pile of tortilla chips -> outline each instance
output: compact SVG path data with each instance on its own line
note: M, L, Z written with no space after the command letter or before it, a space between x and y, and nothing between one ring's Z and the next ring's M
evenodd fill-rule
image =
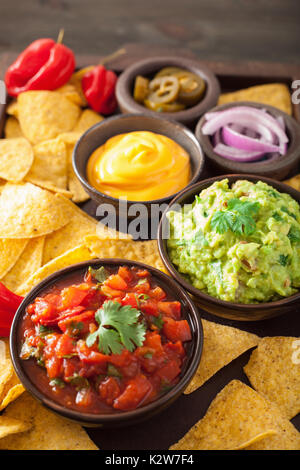
M70 198L75 202L83 202L89 198L76 177L72 165L72 154L75 144L83 133L91 126L101 121L103 117L89 109L81 109L86 105L78 85L70 83L55 91L30 91L22 93L6 107L9 116L6 121L4 131L5 138L0 140L0 178L12 183L24 181L32 183L40 187Z

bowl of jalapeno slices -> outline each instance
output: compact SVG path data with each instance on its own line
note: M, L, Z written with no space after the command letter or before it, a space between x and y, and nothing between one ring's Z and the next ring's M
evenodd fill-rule
M195 60L173 57L156 57L140 61L127 68L120 76L117 84L116 95L122 113L145 113L155 115L159 112L162 117L175 120L188 125L193 125L197 119L209 109L216 104L220 91L219 82L212 72Z

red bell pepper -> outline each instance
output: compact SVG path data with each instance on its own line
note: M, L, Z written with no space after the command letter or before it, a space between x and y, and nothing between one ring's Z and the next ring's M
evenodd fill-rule
M5 84L9 95L16 97L22 92L30 90L54 90L64 85L70 78L75 68L75 58L73 52L64 45L56 42L52 39L39 39L30 44L18 57L14 63L10 65L5 75Z
M15 313L23 299L24 298L15 294L9 290L0 282L0 337L9 337L10 329Z
M91 108L97 112L105 115L113 113L118 105L115 97L115 88L117 80L116 74L112 71L107 69L102 65L97 65L85 73L81 83L84 94Z

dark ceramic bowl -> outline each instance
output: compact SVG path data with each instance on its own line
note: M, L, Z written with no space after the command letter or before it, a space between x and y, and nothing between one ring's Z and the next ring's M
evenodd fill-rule
M123 216L127 216L124 206L120 207L120 199L112 197L100 192L89 184L86 175L86 168L89 157L96 148L102 145L110 138L119 134L135 131L149 131L167 136L175 141L185 149L190 156L191 170L191 178L189 185L193 184L199 180L204 166L204 157L200 145L194 135L190 130L178 123L169 121L156 116L155 117L137 114L131 115L120 115L106 119L87 130L78 141L74 149L73 156L73 166L76 174L86 191L97 204L111 204L115 209L116 213ZM176 194L164 198L148 201L127 201L128 211L131 205L140 203L146 206L148 214L150 215L152 204L162 204L169 203Z
M172 119L189 126L194 125L201 115L205 113L207 110L216 105L220 92L220 86L216 77L211 71L196 60L187 59L182 57L153 57L135 63L129 67L122 73L118 79L116 87L116 96L122 113L135 113L146 114L150 116L155 116L160 115L167 119ZM148 109L134 100L133 95L134 82L137 75L140 75L151 78L161 69L170 66L180 67L199 75L206 83L206 90L203 99L197 104L182 111L171 113L159 113Z
M240 179L246 179L253 182L262 181L268 184L283 193L287 193L292 197L300 204L300 192L285 184L268 178L252 175L236 174L234 175L225 175L207 179L202 181L183 191L174 199L164 213L161 220L158 232L158 243L159 251L165 266L171 274L181 285L185 289L192 294L194 301L203 309L217 316L227 318L232 320L251 321L263 320L288 313L299 307L300 301L300 291L292 296L276 301L264 303L248 304L235 303L221 300L211 296L198 289L188 282L177 270L170 259L167 248L167 240L163 238L163 233L167 233L168 222L166 216L172 205L176 204L181 206L192 203L197 195L204 189L216 182L228 177L229 185Z
M238 102L230 103L215 107L210 112L220 111L239 106L248 106L260 109L266 109L273 117L283 117L285 124L286 132L289 138L288 149L286 153L277 160L267 161L269 160L246 163L228 160L220 156L214 152L211 140L211 136L202 134L202 127L206 120L204 115L199 121L196 127L195 134L202 147L204 153L211 163L214 169L219 173L238 173L259 175L279 180L286 178L292 171L298 168L300 157L300 125L295 119L277 108L267 105L254 102Z
M20 380L27 390L44 405L53 411L82 425L98 427L114 427L132 424L147 419L160 412L174 402L183 392L191 380L198 367L202 351L203 337L202 324L197 309L185 291L178 283L162 272L150 266L137 262L121 259L96 259L90 261L79 263L61 270L49 276L35 287L24 299L17 311L11 328L10 339L10 349L13 365ZM183 318L187 319L192 332L192 339L187 345L187 358L182 370L179 382L168 392L155 401L145 406L132 411L122 412L114 414L99 414L83 413L62 406L41 392L38 386L25 371L24 360L20 359L21 339L20 325L26 308L35 298L57 282L72 275L83 274L89 266L97 267L104 266L113 268L121 265L134 266L149 270L153 278L175 299L181 302Z

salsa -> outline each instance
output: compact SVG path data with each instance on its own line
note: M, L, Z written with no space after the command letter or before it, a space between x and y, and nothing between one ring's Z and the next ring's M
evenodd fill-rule
M62 281L34 300L26 309L21 328L22 342L20 356L24 361L24 367L31 379L40 390L55 401L69 408L88 413L113 413L132 410L150 403L165 393L177 383L186 357L185 342L191 341L191 331L187 320L181 318L181 303L173 299L160 287L147 270L135 267L120 266L116 271L102 267L98 269L89 268L84 276Z

